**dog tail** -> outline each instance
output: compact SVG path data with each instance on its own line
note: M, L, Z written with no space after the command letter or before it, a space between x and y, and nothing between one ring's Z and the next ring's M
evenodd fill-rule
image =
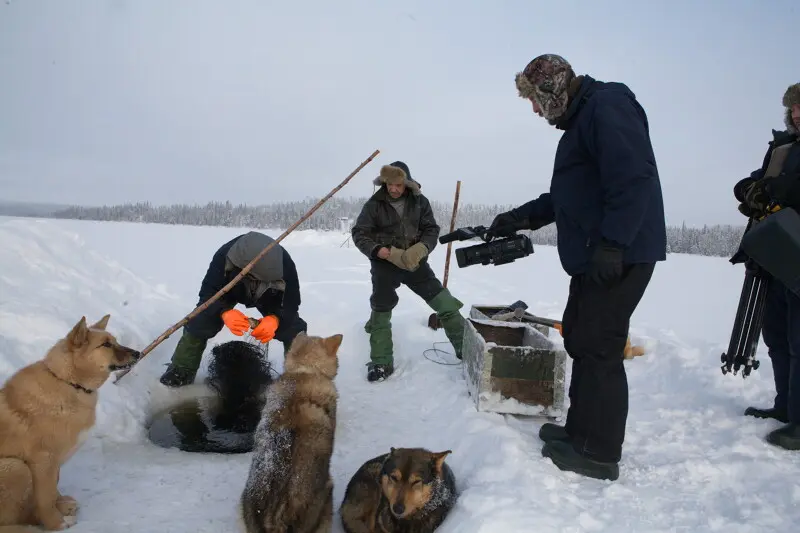
M273 380L271 364L262 354L258 347L245 341L234 340L217 345L211 350L211 359L208 369L208 384L218 395L223 403L232 409L236 409L257 400L264 390Z

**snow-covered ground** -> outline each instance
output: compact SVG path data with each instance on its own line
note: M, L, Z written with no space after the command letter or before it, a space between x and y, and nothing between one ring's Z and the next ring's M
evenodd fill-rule
M361 327L369 314L369 269L367 259L346 242L347 234L308 232L293 233L284 242L298 266L302 290L301 312L312 335L344 334L337 383L341 397L333 465L335 507L340 503L348 479L363 461L394 446L421 446L454 452L446 459L455 471L461 495L457 506L439 532L457 532L797 532L800 524L800 455L770 447L762 437L779 423L742 417L747 404L769 405L773 395L771 366L762 344L759 349L762 366L748 380L720 374L719 354L726 347L743 273L724 259L673 255L657 268L650 288L632 320L633 342L646 345L649 354L627 363L631 397L627 436L619 481L601 482L562 472L540 455L539 420L476 412L459 365L437 365L422 355L435 342L446 342L445 333L425 327L431 310L404 287L393 320L398 373L389 381L370 385L365 379L369 340ZM0 384L15 370L39 357L84 314L91 321L111 312L109 328L124 343L141 349L195 307L197 288L215 249L242 229L0 218ZM80 500L78 523L71 532L236 532L236 505L249 468L250 455L208 456L161 449L148 442L143 428L149 414L180 396L196 393L201 384L178 392L166 390L157 380L179 337L178 332L165 341L116 386L110 381L102 388L98 420L93 436L62 470L60 490ZM458 269L453 260L448 286L466 304L502 304L524 299L534 314L560 318L568 286L553 248L537 246L534 255L509 265ZM436 273L443 272L444 245L431 256ZM281 369L282 347L273 342L269 358ZM214 342L235 338L224 330Z

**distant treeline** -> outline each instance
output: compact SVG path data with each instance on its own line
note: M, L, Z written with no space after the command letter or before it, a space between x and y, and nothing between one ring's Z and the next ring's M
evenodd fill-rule
M153 206L148 203L140 203L95 207L73 206L56 211L49 216L56 218L104 221L135 222L186 225L258 228L288 228L306 213L319 199L309 199L252 206L213 202L203 205L178 204L163 206ZM710 256L731 256L736 250L745 226L718 225L696 228L683 226L678 227L672 226L667 228L668 252ZM348 218L351 225L359 213L367 198L334 198L329 200L297 228L327 231L336 231L342 228L342 218ZM456 227L484 225L488 226L496 214L514 207L510 205L463 204L459 206L456 223ZM442 202L432 201L432 207L443 234L448 231L452 214L452 206ZM529 234L533 243L541 245L556 245L556 225L552 225Z

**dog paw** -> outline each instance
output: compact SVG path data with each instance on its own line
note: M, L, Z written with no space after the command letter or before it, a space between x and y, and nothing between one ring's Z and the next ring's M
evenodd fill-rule
M69 528L75 525L77 521L75 516L57 516L49 517L41 522L45 530L52 531L57 531Z
M73 498L69 496L60 496L56 501L56 507L61 514L70 517L72 517L76 515L79 506L77 501Z

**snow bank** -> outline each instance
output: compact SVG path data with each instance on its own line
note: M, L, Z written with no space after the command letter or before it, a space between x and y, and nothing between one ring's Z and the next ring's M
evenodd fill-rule
M439 533L558 531L571 532L638 532L723 531L727 533L794 532L800 519L800 455L772 448L762 437L778 423L742 417L747 404L769 405L773 394L771 365L762 344L758 352L763 365L747 380L719 373L719 354L727 343L743 273L720 258L673 256L656 270L653 282L632 321L632 341L647 346L647 355L626 363L630 388L630 411L620 479L612 484L561 472L541 456L540 419L476 412L459 364L452 355L430 356L447 364L434 364L422 355L436 342L441 350L450 351L443 331L425 327L431 310L406 288L399 289L400 303L392 316L397 372L385 383L370 384L364 379L370 344L362 326L369 315L369 263L353 246L341 246L347 235L304 232L286 239L302 279L302 314L314 335L344 334L337 385L340 395L333 468L335 507L341 502L347 481L364 461L393 447L417 446L454 451L447 459L455 474L461 497ZM0 382L15 370L39 357L84 314L91 321L111 312L109 328L124 343L140 349L194 308L198 286L214 250L243 229L0 218ZM156 381L178 340L174 333L117 385L108 382L100 391L100 411L96 433L62 470L60 489L81 501L75 533L144 531L199 532L236 531L236 502L246 480L251 455L223 456L184 453L155 447L144 438L144 423L151 412L201 389L200 385L175 393ZM553 248L541 246L532 257L499 267L451 268L449 287L466 306L525 300L534 315L559 318L567 296L567 283ZM282 347L270 345L270 359L281 371ZM441 272L445 254L439 249L431 256L434 271ZM213 343L234 338L223 332ZM337 518L332 531L342 532Z
M32 219L5 219L0 222L0 295L0 382L4 382L16 370L38 360L84 316L91 323L108 313L112 315L107 329L124 345L141 349L187 312L176 297L162 285L151 286L111 258L87 246L77 233L65 231L52 222ZM117 441L136 441L144 438L143 425L151 410L175 399L162 387L153 387L153 374L162 369L155 365L144 364L132 371L120 385L112 385L113 375L99 391L98 418L94 432L101 438ZM173 348L177 338L175 334L152 353ZM148 253L147 249L139 249L139 253Z

